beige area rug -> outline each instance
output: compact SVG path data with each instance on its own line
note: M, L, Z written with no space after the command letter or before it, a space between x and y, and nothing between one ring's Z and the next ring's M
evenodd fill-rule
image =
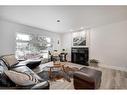
M102 71L102 79L100 89L127 89L127 72L118 70L112 69L101 67L93 67L89 66L88 68L96 69ZM50 83L50 89L74 89L73 84L73 78L71 78L71 82L65 81L66 80L54 81L49 81ZM84 67L83 65L73 64L75 63L66 62L66 66L76 67L80 68ZM35 70L39 71L42 71L42 69L44 66L45 65L41 65L37 68L40 68ZM48 63L48 65L50 64L52 63Z

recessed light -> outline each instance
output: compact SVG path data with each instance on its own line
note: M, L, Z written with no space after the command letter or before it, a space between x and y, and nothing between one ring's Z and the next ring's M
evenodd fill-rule
M58 22L60 22L59 18L57 21Z

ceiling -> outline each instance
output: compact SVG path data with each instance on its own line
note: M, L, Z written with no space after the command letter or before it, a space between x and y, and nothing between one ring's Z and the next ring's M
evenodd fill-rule
M91 28L98 27L104 25L122 21L125 20L127 20L127 6L0 6L0 17L19 23L36 27L54 32L61 33L73 31L85 28ZM60 20L60 22L57 22L57 20Z

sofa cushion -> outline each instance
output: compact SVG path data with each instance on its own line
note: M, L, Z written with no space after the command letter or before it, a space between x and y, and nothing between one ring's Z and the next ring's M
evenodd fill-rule
M3 72L5 70L9 70L8 69L4 62L2 61L4 60L0 60L1 71L3 68Z
M14 87L15 85L15 83L11 81L8 77L4 72L6 70L8 70L7 66L5 64L1 59L0 62L0 87Z
M15 84L22 86L27 86L36 84L36 83L39 81L31 76L31 75L23 73L10 70L6 70L5 73Z
M45 82L41 82L33 86L31 89L45 89L43 88L48 89L49 87L49 82L47 81L43 81Z
M31 69L35 68L39 65L41 64L42 59L26 59L28 60L21 61L17 64L12 67L14 67L18 66L25 65Z
M43 79L41 78L34 72L29 68L26 66L19 66L12 69L12 70L23 73L25 73L32 76L33 77L39 80L39 81L43 81Z
M12 87L16 86L14 82L12 82L9 78L4 72L4 71L8 69L5 69L5 67L1 65L0 66L0 87Z
M14 54L9 54L11 55L6 55L2 57L2 59L6 64L6 65L10 67L20 62L16 59Z
M32 69L38 67L36 66L40 65L40 64L42 60L42 59L28 59L28 64L27 62L26 66Z

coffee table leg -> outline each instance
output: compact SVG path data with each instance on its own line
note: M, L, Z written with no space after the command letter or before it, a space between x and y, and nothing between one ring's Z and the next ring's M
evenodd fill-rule
M52 71L50 67L49 73L49 77L52 78Z
M51 80L55 81L55 76L53 76L52 69L52 67L50 67L49 76Z

